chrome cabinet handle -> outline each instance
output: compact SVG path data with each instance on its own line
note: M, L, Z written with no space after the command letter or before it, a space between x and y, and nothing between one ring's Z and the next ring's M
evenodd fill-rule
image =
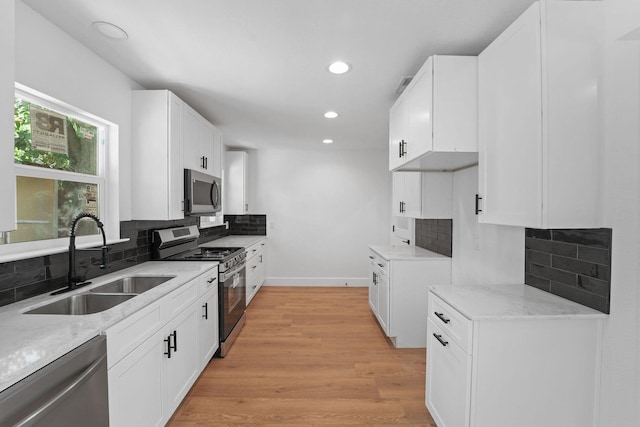
M443 313L434 312L434 313L440 320L446 324L450 322L450 319L446 319L443 314Z
M442 335L441 335L434 333L433 332L433 336L444 346L446 346L448 345L448 341L444 341L442 338Z

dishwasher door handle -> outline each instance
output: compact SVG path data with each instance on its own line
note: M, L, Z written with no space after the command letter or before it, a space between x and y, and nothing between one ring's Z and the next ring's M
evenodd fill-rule
M46 416L49 409L53 407L59 401L64 399L68 394L88 380L106 359L106 354L103 354L98 360L93 363L67 386L35 411L14 425L17 427L31 425Z

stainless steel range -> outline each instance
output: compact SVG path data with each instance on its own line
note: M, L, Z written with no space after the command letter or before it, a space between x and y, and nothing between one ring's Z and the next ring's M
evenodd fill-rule
M200 234L196 225L192 226L155 230L152 234L153 251L152 255L154 260L175 261L219 261L218 289L219 311L220 348L217 355L224 358L245 323L246 299L246 276L245 265L246 253L243 247L224 247L198 248L197 240Z

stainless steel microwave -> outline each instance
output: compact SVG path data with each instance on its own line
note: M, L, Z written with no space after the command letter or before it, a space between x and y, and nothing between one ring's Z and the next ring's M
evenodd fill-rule
M221 183L221 179L213 176L189 169L184 169L184 176L185 190L184 211L185 215L198 216L212 216L221 211L222 206Z

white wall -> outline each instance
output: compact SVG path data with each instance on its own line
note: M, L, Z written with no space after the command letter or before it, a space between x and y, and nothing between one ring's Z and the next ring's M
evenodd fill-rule
M119 156L113 161L119 161L120 175L120 220L131 220L130 172L131 168L130 150L131 142L131 91L142 87L20 1L16 1L16 44L15 75L16 81L43 93L114 123L119 126Z
M452 284L524 284L524 228L478 223L478 218L475 214L475 195L478 191L478 166L454 172L453 222L452 261Z
M604 90L605 190L605 224L613 230L612 244L611 295L610 315L605 328L603 360L600 426L640 426L640 277L638 267L639 258L638 245L639 241L640 149L640 41L622 41L618 39L629 31L640 26L640 2L636 0L605 0L605 73Z
M0 190L0 196L3 201L12 203L15 199L16 189L13 168L13 106L14 93L13 84L15 79L13 66L15 54L14 34L15 20L15 8L13 0L2 4L0 20L0 56L4 62L0 69ZM15 209L9 211L5 206L0 213L0 231L14 230L16 226L16 216Z
M297 151L267 150L250 152L252 168L250 172L250 213L267 215L268 258L267 267L267 285L344 286L345 282L352 286L366 286L368 271L367 245L372 244L388 244L389 240L391 180L388 170L388 153L384 151L356 151L328 149L311 151Z

